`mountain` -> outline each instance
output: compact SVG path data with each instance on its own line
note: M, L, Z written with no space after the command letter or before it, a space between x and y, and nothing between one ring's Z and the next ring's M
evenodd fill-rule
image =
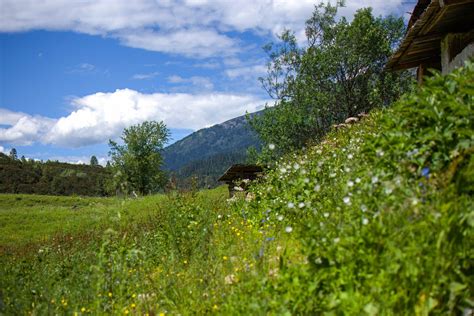
M251 130L246 118L244 115L210 127L199 130L179 141L165 148L163 152L164 167L177 181L180 186L190 187L190 177L197 176L197 183L200 187L217 185L217 178L232 164L245 162L247 158L247 148L251 147L260 148L261 143L256 134ZM259 115L260 111L250 115Z

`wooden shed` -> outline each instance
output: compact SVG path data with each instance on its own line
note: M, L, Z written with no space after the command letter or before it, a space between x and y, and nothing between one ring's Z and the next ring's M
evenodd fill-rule
M228 186L230 198L234 195L237 190L236 188L240 188L242 191L246 190L249 181L255 180L258 177L263 173L263 167L256 165L234 164L217 180L223 182L225 182Z
M463 65L464 61L474 56L474 0L419 0L409 21L406 35L396 53L391 57L386 66L388 70L398 70L418 67L417 78L420 83L428 68L440 69L443 73L448 73L455 68Z

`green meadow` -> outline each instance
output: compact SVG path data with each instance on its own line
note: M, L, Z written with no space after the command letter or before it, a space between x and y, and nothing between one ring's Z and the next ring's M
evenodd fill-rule
M389 108L376 110L356 124L332 131L320 142L275 161L263 179L252 185L248 196L228 200L226 188L183 193L176 192L133 199L29 196L25 195L0 195L0 246L1 313L7 315L99 315L103 314L164 315L190 314L251 315L467 315L473 311L474 263L474 146L474 64L469 65L446 76L435 75L414 93L406 96Z

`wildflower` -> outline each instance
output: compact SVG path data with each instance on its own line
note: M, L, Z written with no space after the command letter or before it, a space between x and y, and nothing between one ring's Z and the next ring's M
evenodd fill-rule
M287 204L287 207L291 209L294 208L295 204L294 206L294 203L290 202Z
M271 143L268 145L268 147L270 150L274 150L275 149L275 145Z
M83 308L82 306L81 311L83 314L86 310L86 308L84 307Z
M135 302L134 304L133 302L131 305L131 308L135 308L136 306Z
M382 150L378 149L376 152L376 154L379 158L380 157L384 156L384 152Z
M223 256L222 258L225 262L226 260L227 262L228 258L227 256Z
M291 226L287 226L285 229L285 232L290 233L294 230L293 229Z
M214 306L213 304L213 310L217 310L218 308L219 307L215 304ZM161 316L161 315L160 314L160 316ZM164 316L164 315L163 314L163 316Z
M304 181L304 183L309 183L310 181L310 179L309 178L305 178Z
M112 297L113 296L111 292L109 292L108 295L110 297Z
M282 221L284 217L282 216L284 215L278 215L277 218L279 221Z
M330 214L327 212L326 212L322 215L327 218L328 218Z
M343 202L347 205L350 205L351 204L350 197L347 196L343 198Z
M305 205L305 203L304 202L300 202L298 205L298 206L300 209L304 207Z
M340 238L338 237L334 239L334 243L336 244L340 242Z
M315 192L319 192L321 188L321 187L318 183L316 186L315 184L314 190Z
M294 169L297 170L301 167L300 166L298 163L295 163L293 166Z
M350 168L346 167L345 166L344 170L347 174L348 173L352 170Z
M349 187L353 187L354 186L354 182L349 180L347 183L347 184Z
M282 167L281 169L280 167L280 172L284 174L285 173L287 172L286 168Z
M416 199L413 199L411 204L414 206L416 206L418 203L418 199L414 198Z
M378 182L379 180L377 176L373 176L371 180L372 184L374 184Z
M360 183L361 181L361 179L360 178L356 178L355 181L356 183Z
M353 154L350 154L346 157L349 159L353 159Z
M430 168L428 167L424 167L422 170L421 175L426 178L429 178L430 170Z
M367 210L368 209L366 205L362 204L360 207L362 211L362 212L366 212Z
M231 275L227 275L224 279L225 283L226 284L230 285L237 282L237 280L234 274L229 274Z
M329 175L331 178L335 178L337 174L336 173L332 173Z
M236 191L244 191L244 189L243 188L239 186L235 186L234 189Z
M321 153L322 155L322 151L323 150L319 149L315 152L320 155Z
M370 222L369 221L367 218L363 218L362 220L362 224L365 225L366 225Z

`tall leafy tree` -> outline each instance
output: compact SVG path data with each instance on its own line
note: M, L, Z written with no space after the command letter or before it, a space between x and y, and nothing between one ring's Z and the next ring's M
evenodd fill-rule
M121 139L124 144L119 144L109 139L110 152L109 153L115 173L114 179L116 188L121 188L126 191L135 190L142 194L156 191L166 183L165 175L161 169L162 163L162 157L161 152L164 145L169 139L169 132L166 126L163 122L147 121L124 129Z
M13 147L10 151L9 156L11 159L16 160L18 159L17 154L17 150L14 148Z
M90 164L92 166L97 166L99 164L98 161L97 157L94 155L92 157L91 155Z
M295 35L289 31L283 32L278 43L269 44L264 48L269 56L267 77L260 78L263 88L277 101L276 106L267 109L263 115L255 116L250 122L265 144L274 144L271 151L267 149L266 153L274 156L306 145L310 141L317 141L327 132L331 125L343 121L347 118L376 107L389 105L409 88L411 81L407 72L389 73L384 71L385 64L402 38L404 29L403 18L387 17L374 17L370 8L362 9L357 12L351 22L343 18L336 20L337 9L342 3L333 6L329 4L316 6L312 15L306 22L306 33L307 43L304 48L299 48Z

